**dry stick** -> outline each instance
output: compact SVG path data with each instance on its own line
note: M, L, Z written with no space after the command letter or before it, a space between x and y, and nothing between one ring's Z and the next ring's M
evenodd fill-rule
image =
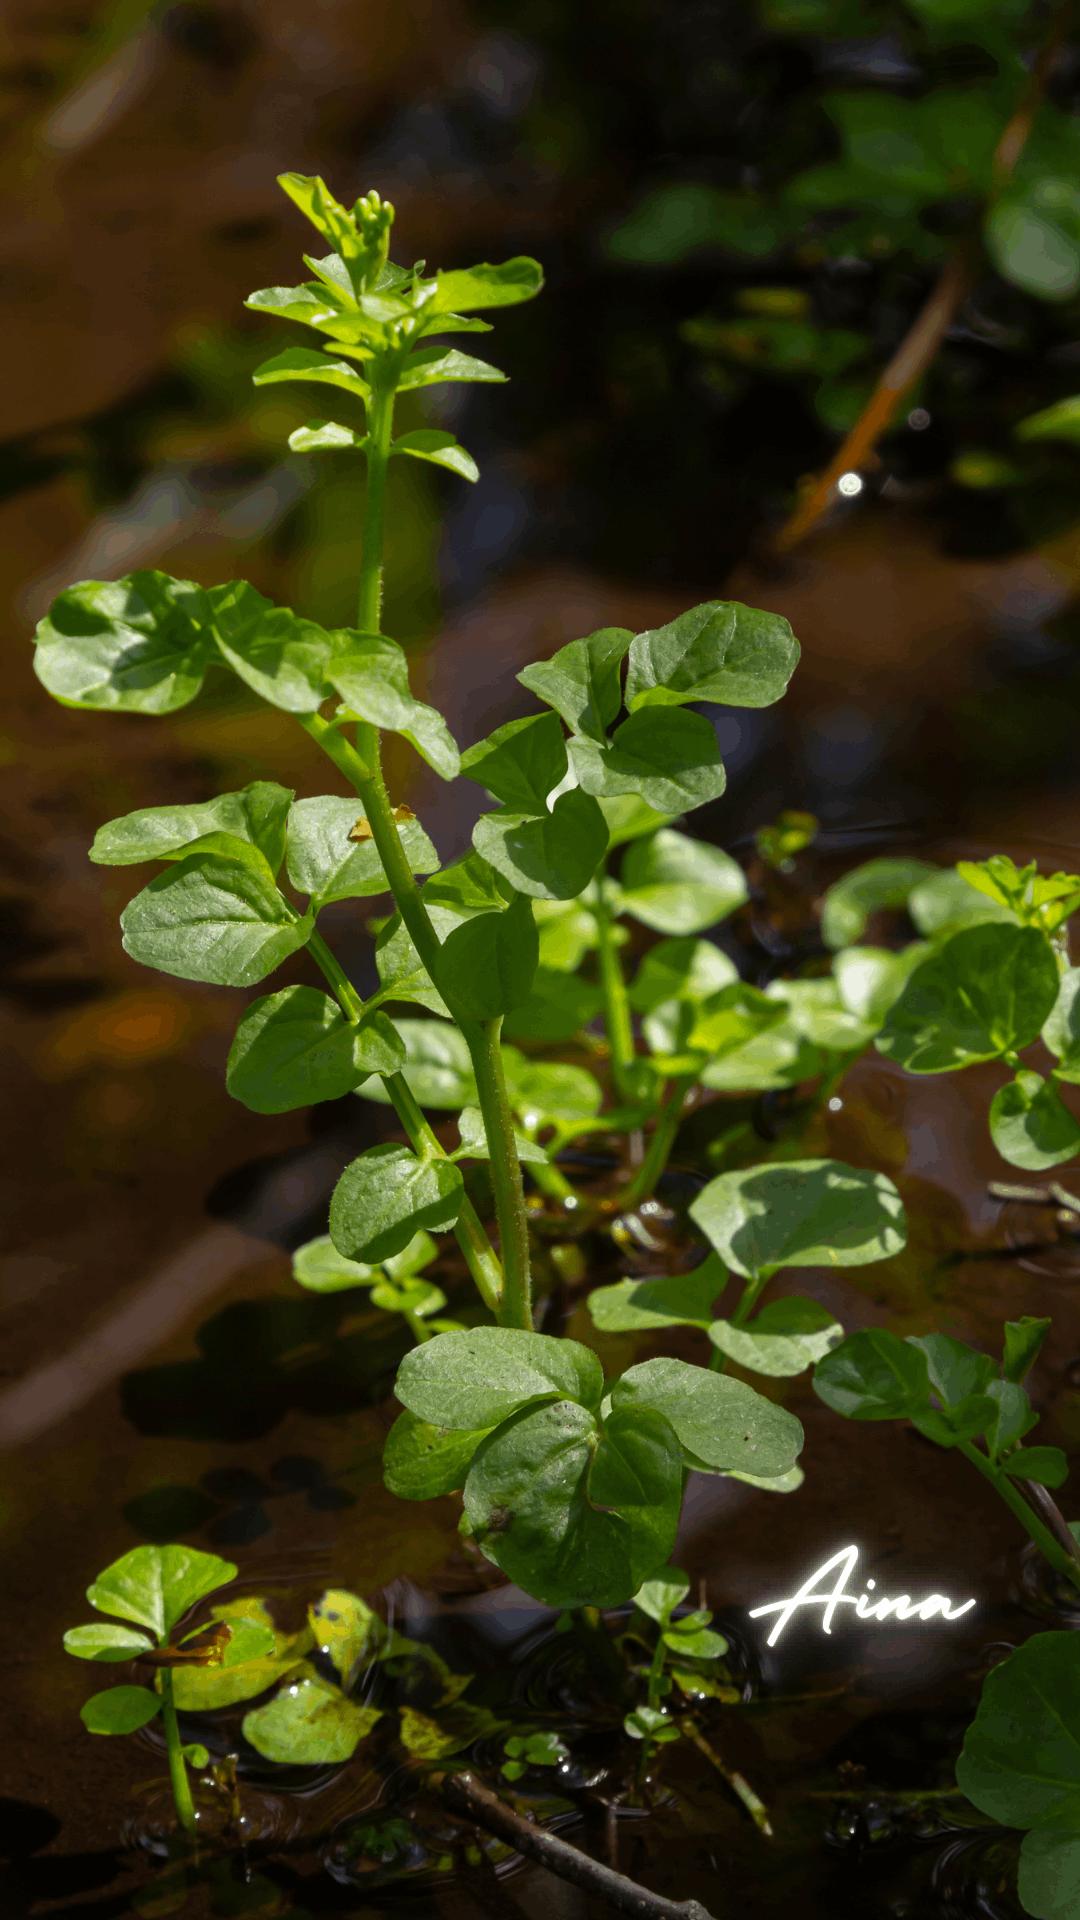
M519 1814L468 1771L435 1777L442 1799L454 1810L503 1840L562 1879L607 1902L617 1910L643 1920L714 1920L697 1900L673 1901L650 1891Z
M809 533L832 503L841 475L867 465L881 436L888 428L903 399L931 365L948 330L973 283L977 254L971 238L962 240L946 262L938 280L908 332L881 375L868 402L833 459L813 483L775 538L775 551L788 552ZM1001 134L992 160L990 204L1008 183L1025 148L1055 60L1067 33L1073 2L1068 0L1059 10L1033 65L1020 101Z
M1035 1509L1066 1554L1073 1560L1080 1563L1080 1543L1072 1532L1060 1509L1047 1490L1041 1483L1022 1478L1019 1482L1031 1506Z

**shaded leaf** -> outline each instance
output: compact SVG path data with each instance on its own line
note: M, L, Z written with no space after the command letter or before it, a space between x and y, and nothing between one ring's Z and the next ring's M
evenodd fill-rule
M794 1465L804 1440L800 1421L744 1383L711 1370L675 1359L660 1358L635 1365L614 1384L611 1406L634 1420L650 1409L664 1416L676 1433L688 1465L721 1472L733 1470L769 1478L784 1474Z
M550 812L537 817L518 812L499 811L481 816L474 829L473 845L519 892L538 899L575 899L591 881L607 849L607 828L596 800L576 789L562 794Z
M465 1195L460 1170L442 1155L423 1160L405 1146L387 1143L367 1149L346 1168L335 1187L330 1206L330 1233L336 1247L350 1259L375 1263L403 1250L418 1230L450 1227L457 1218Z
M407 1409L399 1415L387 1437L383 1455L384 1482L390 1492L404 1499L425 1500L460 1489L463 1485L477 1447L491 1429L484 1426L475 1430L442 1428L420 1419Z
M707 1185L690 1208L690 1215L725 1262L743 1276L768 1273L785 1266L852 1266L890 1257L902 1249L906 1240L905 1212L895 1186L885 1175L829 1160L807 1160L765 1165L720 1175Z
M539 815L545 813L548 795L562 782L567 770L567 750L560 724L554 713L543 713L507 723L466 751L461 760L461 773L483 787L510 810Z
M293 797L291 791L272 782L255 782L238 792L222 794L207 802L140 809L104 824L96 834L88 857L97 864L124 866L152 860L172 860L182 856L195 842L205 843L207 836L222 835L232 840L249 843L264 855L271 877L276 874L284 857L286 820ZM214 851L202 844L199 851Z
M715 799L725 790L726 778L714 729L704 716L677 708L646 708L632 714L618 727L607 746L579 736L570 742L570 753L578 783L585 792L606 797L628 794L639 798L660 814L677 814Z
M104 1735L124 1735L137 1731L157 1716L161 1709L161 1699L146 1687L131 1685L111 1688L94 1695L83 1704L79 1714L86 1729L92 1733Z
M1040 1171L1073 1158L1080 1152L1080 1125L1065 1105L1056 1086L1035 1072L1025 1070L1016 1074L1013 1080L995 1094L989 1112L990 1133L997 1151L1011 1164L1029 1171Z
M1054 954L1046 938L1035 929L997 923L973 926L952 935L916 968L888 1014L875 1045L910 1072L930 1073L954 1070L1026 1047L1037 1035L1057 999L1059 976Z
M530 1402L558 1397L592 1409L598 1404L603 1386L603 1372L595 1355L577 1342L511 1328L481 1327L439 1336L404 1355L394 1388L403 1405L423 1421L450 1429L492 1428Z
M57 598L36 631L35 672L47 691L64 704L89 709L163 714L187 705L199 692L212 651L209 603L201 587L158 572L141 570L115 582L83 582L68 588Z
M622 703L620 667L633 638L628 629L605 628L561 648L547 660L527 666L517 674L518 681L554 710L573 732L602 742Z
M242 1017L229 1054L226 1082L230 1094L254 1112L279 1113L343 1097L372 1072L394 1074L404 1062L404 1049L387 1017L377 1011L355 1024L347 1021L334 1000L315 988L296 985L255 1002Z
M813 1300L794 1295L766 1303L745 1327L720 1318L709 1327L709 1339L728 1358L745 1369L773 1377L786 1377L800 1374L815 1364L843 1338L843 1328L823 1306Z

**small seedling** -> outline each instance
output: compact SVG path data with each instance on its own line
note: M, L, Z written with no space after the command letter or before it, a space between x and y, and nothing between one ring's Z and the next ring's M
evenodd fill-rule
M500 1770L503 1778L511 1782L521 1779L533 1768L562 1767L570 1758L568 1748L554 1731L536 1730L525 1733L511 1735L504 1740L503 1750L505 1757Z
M99 1573L86 1595L94 1610L112 1618L69 1629L64 1636L64 1648L77 1658L108 1664L139 1661L154 1671L154 1685L122 1684L94 1694L80 1710L84 1726L92 1733L110 1735L135 1733L160 1716L163 1724L173 1798L180 1827L190 1838L196 1834L197 1816L187 1770L207 1767L208 1750L199 1743L184 1743L179 1732L174 1682L177 1673L219 1672L264 1658L274 1641L265 1624L219 1608L216 1617L175 1638L175 1631L192 1607L236 1578L237 1568L229 1562L181 1545L137 1547Z

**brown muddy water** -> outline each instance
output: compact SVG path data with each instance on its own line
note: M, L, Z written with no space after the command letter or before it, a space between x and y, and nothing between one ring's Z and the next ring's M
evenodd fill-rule
M805 1486L783 1499L701 1476L690 1481L677 1557L730 1640L739 1704L708 1703L700 1719L710 1741L767 1802L775 1835L767 1840L688 1740L663 1751L648 1810L618 1802L635 1757L620 1734L620 1681L587 1638L556 1633L554 1617L470 1559L456 1538L457 1501L410 1507L381 1488L379 1459L400 1343L386 1321L341 1297L305 1297L291 1283L287 1249L321 1228L339 1167L376 1132L385 1114L357 1101L252 1126L214 1085L232 1017L222 997L126 977L111 995L62 975L63 943L45 943L10 1034L27 1094L16 1206L26 1244L7 1266L0 1432L11 1462L4 1484L5 1594L0 1910L6 1915L369 1915L417 1910L445 1915L599 1916L608 1909L457 1824L388 1745L369 1741L345 1768L281 1770L243 1747L237 1711L190 1724L215 1754L240 1751L241 1841L210 1848L198 1868L170 1861L164 1756L154 1732L104 1743L84 1733L77 1717L91 1671L63 1656L60 1633L85 1615L84 1587L99 1567L140 1540L185 1539L237 1561L240 1591L268 1593L285 1623L329 1585L352 1588L474 1680L469 1698L563 1733L572 1757L563 1773L526 1776L521 1803L577 1844L671 1898L698 1898L712 1914L1010 1919L1010 1843L952 1792L952 1766L987 1667L1032 1631L1071 1620L1030 1559L1012 1519L964 1463L899 1426L854 1427L830 1415L803 1380L767 1383L806 1423ZM763 1154L776 1127L800 1127L802 1149L879 1167L897 1179L909 1211L910 1245L894 1261L841 1276L785 1274L784 1288L815 1293L847 1324L944 1330L996 1351L1004 1318L1049 1313L1055 1324L1033 1383L1045 1440L1074 1452L1080 1442L1080 1247L1047 1210L993 1200L987 1184L1002 1174L985 1131L992 1070L915 1081L872 1054L855 1066L825 1111L758 1111ZM954 1625L790 1627L773 1651L749 1608L785 1593L849 1541L882 1591L976 1596L978 1606ZM584 1241L586 1284L695 1258L676 1216L696 1183L689 1171L668 1182L673 1243ZM692 1334L633 1340L594 1333L579 1291L549 1300L545 1322L592 1341L610 1371L659 1350L701 1359ZM861 841L825 853L811 884L877 849ZM911 849L945 860L990 849L921 841ZM458 1758L497 1778L497 1741ZM373 1826L393 1867L371 1866ZM1052 865L1069 864L1061 849L1030 847ZM784 962L757 949L759 972Z

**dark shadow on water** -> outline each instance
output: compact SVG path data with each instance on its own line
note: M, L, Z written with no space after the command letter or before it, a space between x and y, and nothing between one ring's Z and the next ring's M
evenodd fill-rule
M196 1335L197 1357L146 1368L126 1375L120 1389L125 1416L142 1434L232 1443L266 1436L290 1410L329 1416L351 1413L388 1393L404 1344L399 1332L373 1313L365 1324L339 1331L354 1310L341 1298L306 1297L232 1302L202 1324Z
M292 1455L273 1461L265 1476L243 1467L218 1468L201 1475L196 1485L175 1484L158 1487L128 1502L123 1509L125 1519L142 1538L162 1544L194 1533L203 1533L217 1547L247 1546L266 1535L274 1526L269 1504L284 1497L303 1496L310 1511L328 1513L355 1506L356 1496L334 1482L319 1461L308 1456Z

